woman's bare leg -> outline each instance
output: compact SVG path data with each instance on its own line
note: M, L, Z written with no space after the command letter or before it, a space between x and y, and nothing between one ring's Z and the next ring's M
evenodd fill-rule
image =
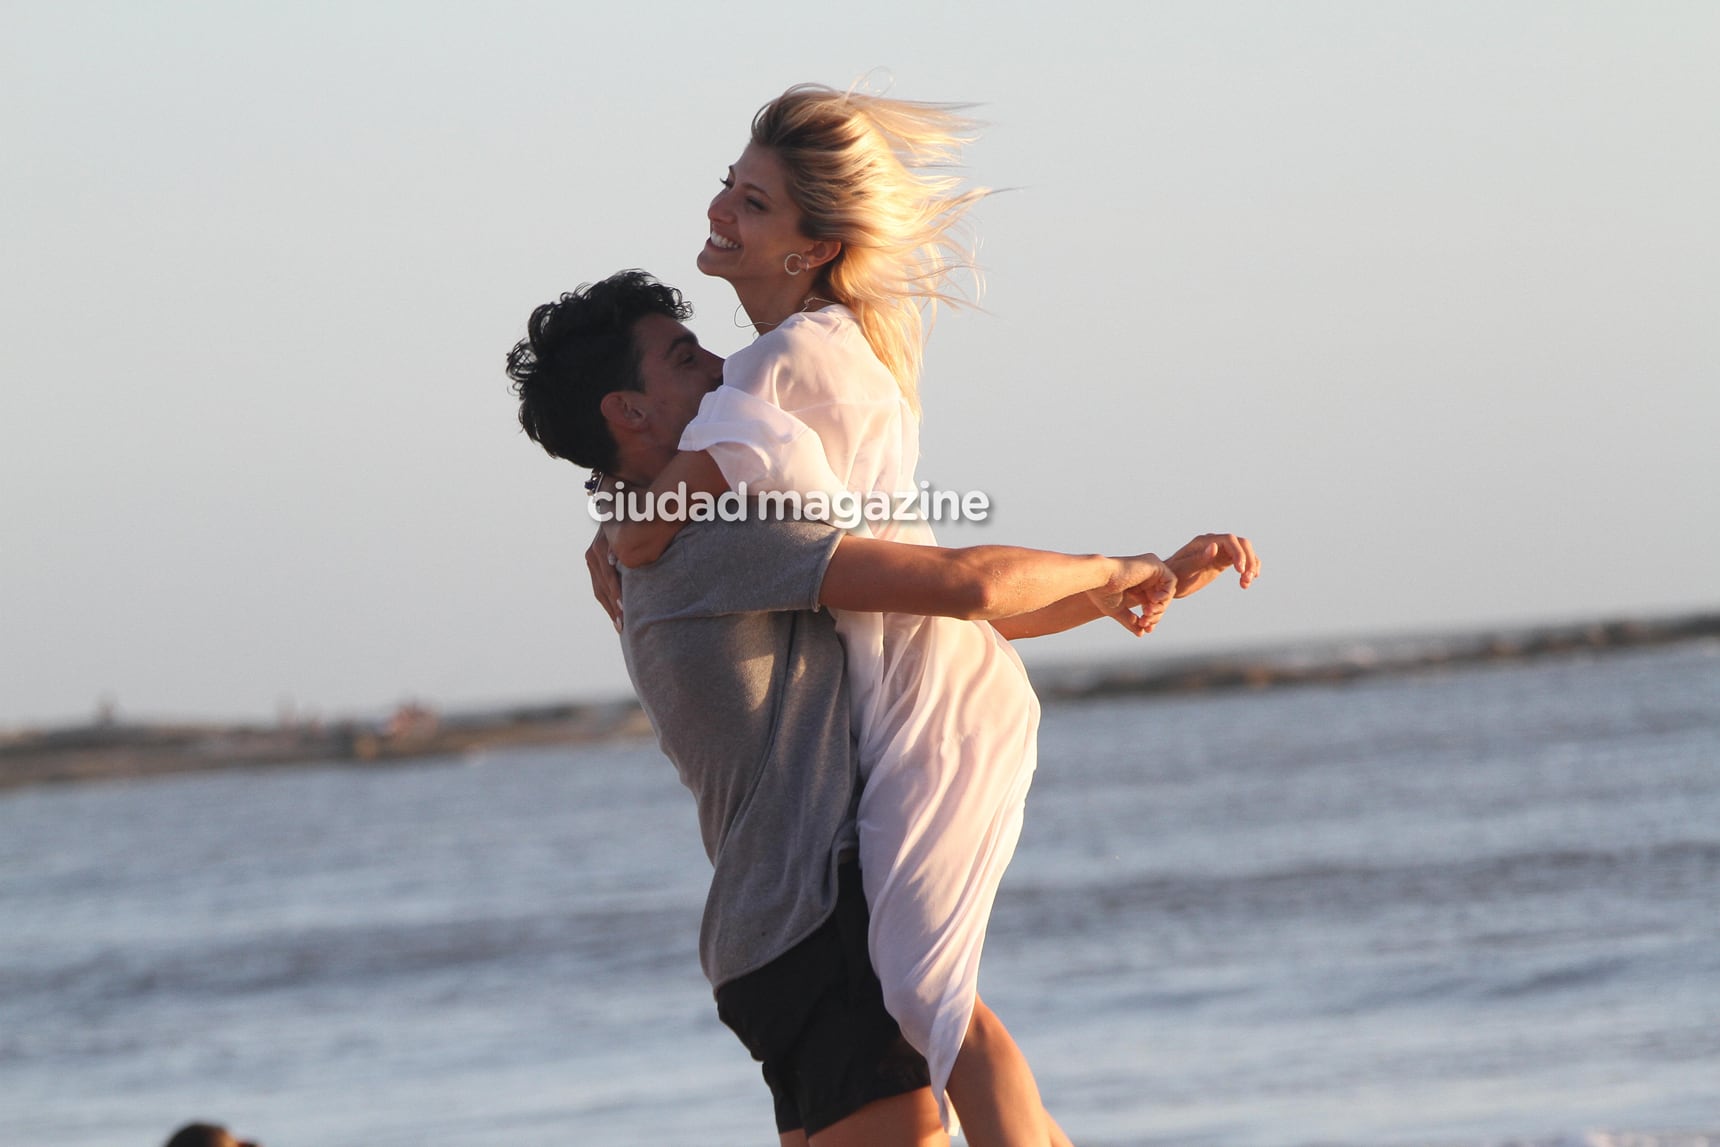
M971 1147L1069 1147L1069 1141L1047 1114L1031 1071L1021 1051L996 1015L981 1001L976 999L973 1018L953 1066L948 1086L949 1097L961 1119L962 1129Z

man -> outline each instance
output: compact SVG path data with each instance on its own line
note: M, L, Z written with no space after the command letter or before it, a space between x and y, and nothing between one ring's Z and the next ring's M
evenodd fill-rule
M258 1147L255 1143L239 1140L223 1126L200 1122L186 1125L174 1133L164 1147Z
M906 1045L888 1014L866 956L866 910L853 862L858 779L840 644L824 606L993 620L1016 633L1045 632L1109 613L1140 633L1155 623L1174 587L1156 558L1078 557L992 546L950 551L847 536L820 524L751 520L690 524L657 563L626 573L625 651L630 674L662 747L697 800L701 831L714 871L701 931L700 956L723 1019L764 1066L784 1144L842 1145L936 1142L942 1135L923 1060ZM683 428L721 378L721 360L698 346L678 293L639 272L624 272L539 308L509 359L523 427L549 452L642 488L675 456Z

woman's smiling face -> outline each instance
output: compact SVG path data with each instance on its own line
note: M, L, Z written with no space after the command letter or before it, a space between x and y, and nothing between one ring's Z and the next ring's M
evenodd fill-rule
M788 274L783 263L790 253L803 252L812 244L801 231L802 213L789 196L787 172L774 150L751 143L729 171L707 211L711 232L696 261L701 272L738 284L743 282L780 280Z

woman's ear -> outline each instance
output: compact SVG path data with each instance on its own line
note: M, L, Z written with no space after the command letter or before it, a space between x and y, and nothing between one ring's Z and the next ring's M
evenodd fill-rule
M815 240L804 253L805 265L808 270L817 270L835 259L841 252L841 242L834 240Z

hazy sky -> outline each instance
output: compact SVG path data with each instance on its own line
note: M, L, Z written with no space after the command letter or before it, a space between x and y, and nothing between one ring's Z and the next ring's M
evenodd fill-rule
M696 274L706 203L758 105L796 81L845 85L871 70L903 97L977 102L990 127L970 155L975 179L1011 190L979 208L987 312L946 315L931 341L921 477L993 497L991 525L945 537L1132 553L1221 527L1250 534L1267 561L1255 590L1210 589L1138 644L1113 627L1043 644L1029 658L1153 655L1299 639L1640 614L1720 605L1720 4L1404 3L837 5L726 4L90 3L24 0L6 5L0 87L0 725L83 718L105 694L129 717L271 717L282 703L325 714L377 712L408 696L450 706L626 692L616 640L586 590L583 472L544 457L518 431L501 364L533 306L581 282L638 265L688 289L705 342L722 353L744 345L728 286Z

